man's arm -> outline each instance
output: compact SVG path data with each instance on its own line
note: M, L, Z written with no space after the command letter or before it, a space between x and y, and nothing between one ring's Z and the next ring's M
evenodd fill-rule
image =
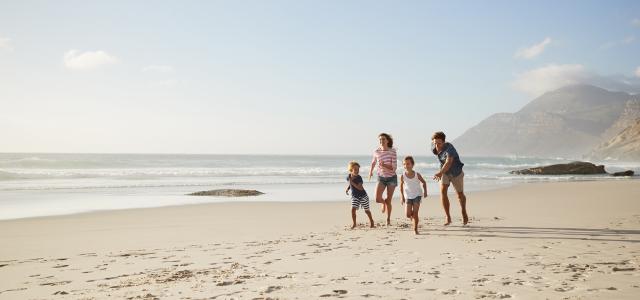
M454 158L448 155L444 165L443 166L440 172L443 174L447 172L452 165L454 160Z
M441 179L442 175L446 173L449 169L453 163L453 159L451 156L447 156L447 158L443 167L440 169L441 170L434 175L434 179L439 180Z

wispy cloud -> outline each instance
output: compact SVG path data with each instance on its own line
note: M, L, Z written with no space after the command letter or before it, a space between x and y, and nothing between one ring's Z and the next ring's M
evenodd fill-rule
M75 70L86 70L95 69L107 65L113 64L118 62L117 58L111 55L104 51L92 51L80 52L76 50L70 50L65 53L64 58L64 63L65 67Z
M627 36L627 37L621 40L616 41L612 41L605 43L600 46L601 49L608 49L619 46L628 45L632 43L636 40L635 36L631 35L632 36Z
M638 27L640 27L640 18L636 18L631 21L631 25Z
M0 52L1 50L8 51L12 51L13 49L11 42L11 40L7 38L4 38L0 37Z
M543 41L539 43L526 48L522 48L517 51L514 56L517 58L531 59L539 55L544 51L546 46L550 44L552 42L551 38L547 37L546 37Z
M533 96L538 96L548 91L556 89L567 85L576 84L584 81L590 75L588 75L585 67L579 64L573 64L557 65L553 64L547 66L531 70L518 75L512 86L517 90L521 91Z
M546 92L554 90L564 86L578 84L588 84L615 91L622 91L630 93L640 93L640 77L618 76L602 76L590 71L584 66L580 64L565 64L563 65L553 64L545 66L528 71L518 75L516 79L512 84L513 88L520 91L535 97L540 95ZM638 69L635 74L638 75Z
M143 72L158 73L170 73L174 71L173 67L166 65L149 65L151 66L147 66L142 69Z

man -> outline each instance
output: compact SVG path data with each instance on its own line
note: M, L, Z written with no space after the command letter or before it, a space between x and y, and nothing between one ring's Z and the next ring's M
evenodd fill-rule
M446 221L443 225L448 225L451 223L450 208L450 203L447 193L450 184L453 184L458 196L462 211L463 221L463 225L466 225L469 221L466 209L466 197L463 190L463 181L464 173L462 169L464 165L460 160L458 153L452 144L445 142L446 136L443 132L435 132L432 136L432 151L437 157L440 163L440 170L434 175L433 179L440 182L440 189L442 204L446 214Z

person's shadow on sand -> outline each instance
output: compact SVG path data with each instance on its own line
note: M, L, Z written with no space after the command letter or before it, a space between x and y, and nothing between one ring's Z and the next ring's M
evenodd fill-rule
M460 236L496 238L525 239L580 240L621 242L636 243L640 243L640 230L618 229L569 228L545 227L521 227L499 226L475 226L471 227L455 226L451 226L444 230L429 230L426 228L422 230L429 235L438 236Z

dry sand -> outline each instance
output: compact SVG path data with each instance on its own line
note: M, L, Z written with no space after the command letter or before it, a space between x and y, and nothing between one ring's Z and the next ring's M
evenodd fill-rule
M350 231L350 201L331 203L228 203L89 213L77 215L0 221L0 299L7 299L277 299L354 298L389 299L454 298L458 299L507 298L538 299L640 299L640 185L637 180L623 181L529 184L501 190L469 193L468 207L471 218L470 226L462 228L457 200L452 199L453 224L445 228L438 197L424 199L421 211L421 235L414 235L398 201L394 199L392 226L365 227L365 213L358 211L359 228ZM383 217L376 204L373 211L375 221L381 224Z

